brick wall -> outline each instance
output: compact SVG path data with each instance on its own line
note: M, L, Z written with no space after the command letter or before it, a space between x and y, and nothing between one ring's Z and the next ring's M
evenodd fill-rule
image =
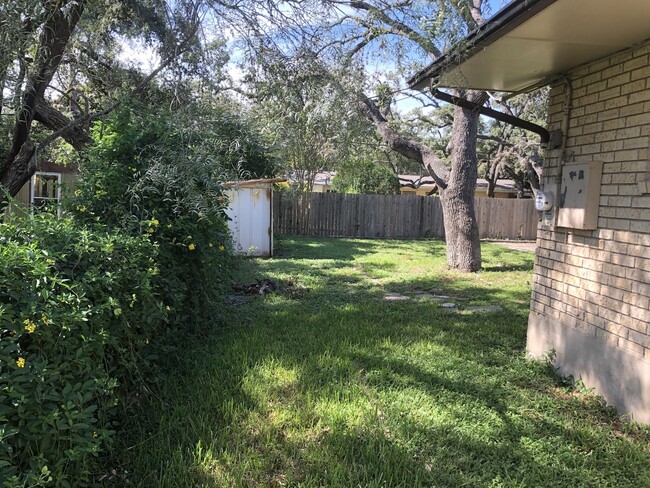
M640 46L577 69L568 74L573 90L566 154L566 162L603 161L598 227L595 231L574 230L541 225L538 232L538 247L531 311L592 336L650 362L650 196L648 152L650 135L650 41ZM567 88L563 81L552 85L549 108L549 130L561 129ZM559 172L561 153L560 149L549 151L544 166L544 188L558 194L556 178Z

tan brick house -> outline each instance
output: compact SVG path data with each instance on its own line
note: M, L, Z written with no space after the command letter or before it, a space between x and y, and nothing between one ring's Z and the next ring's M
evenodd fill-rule
M433 63L409 82L413 88L424 89L433 82L434 87L469 88L519 93L550 84L551 89L548 116L549 144L543 166L543 191L553 199L550 211L540 212L535 273L528 329L527 348L531 355L541 356L552 350L561 373L581 380L622 412L645 424L650 421L650 0L515 0L479 29L471 33L459 49Z

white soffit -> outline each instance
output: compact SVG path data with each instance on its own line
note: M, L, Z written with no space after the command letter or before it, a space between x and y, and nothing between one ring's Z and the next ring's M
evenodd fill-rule
M530 87L551 76L565 72L576 66L607 56L650 38L650 0L559 0L456 66L441 74L438 85L445 87L471 88L514 92Z

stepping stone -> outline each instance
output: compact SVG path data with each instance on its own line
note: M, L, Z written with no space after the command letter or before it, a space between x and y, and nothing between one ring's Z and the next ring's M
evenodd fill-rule
M451 309L456 308L456 304L451 302L446 302L448 303L442 303L441 306L442 308Z
M430 294L425 293L421 293L414 296L415 299L430 299L428 300L434 299L434 296Z
M387 293L383 296L385 300L394 301L405 301L410 299L410 297L402 295L403 294L397 293Z
M500 306L492 305L488 305L484 306L470 306L465 308L465 310L470 311L494 312L499 312L503 310Z

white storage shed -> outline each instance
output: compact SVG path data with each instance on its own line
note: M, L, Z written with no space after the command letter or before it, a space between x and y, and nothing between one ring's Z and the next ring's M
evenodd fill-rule
M234 249L236 253L252 256L273 256L273 184L286 181L282 179L258 179L254 180L229 182L224 185L229 189L225 192L230 201L226 213L230 219L228 224L233 240Z

